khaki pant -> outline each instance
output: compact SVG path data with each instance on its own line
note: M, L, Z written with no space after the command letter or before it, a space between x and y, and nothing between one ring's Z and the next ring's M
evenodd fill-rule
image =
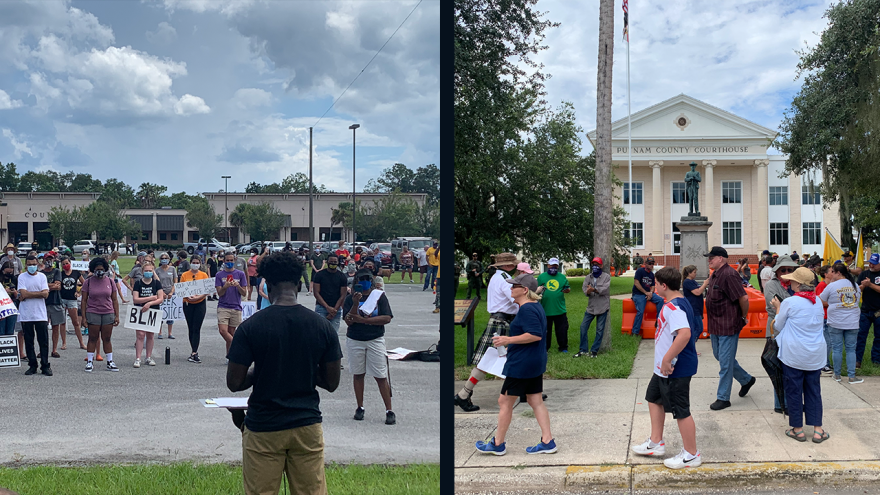
M243 482L246 495L278 495L283 471L287 473L290 495L327 495L327 489L324 470L323 441L323 432L321 422L312 425L280 431L266 432L253 432L244 427L242 435L242 446Z

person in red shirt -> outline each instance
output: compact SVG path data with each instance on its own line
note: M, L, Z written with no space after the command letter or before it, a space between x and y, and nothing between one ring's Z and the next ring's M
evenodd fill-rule
M829 357L831 353L831 338L827 322L827 313L828 309L826 305L824 309L824 320L823 331L826 343L826 364L820 371L825 374L832 374L831 361ZM825 277L828 271L832 267L829 265L823 265L814 270L817 275L823 280L816 285L815 293L818 297L820 295L828 285L825 280Z
M338 245L338 249L334 251L337 256L340 265L344 264L344 261L350 257L350 253L346 248L345 250L344 241L340 240Z

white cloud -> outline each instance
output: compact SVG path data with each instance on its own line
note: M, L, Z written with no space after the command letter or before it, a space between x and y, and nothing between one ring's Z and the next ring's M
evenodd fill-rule
M188 94L184 94L174 106L174 112L178 115L183 115L202 114L209 113L210 109L202 98Z
M147 31L145 35L149 42L159 45L168 45L177 40L177 32L175 28L165 21L159 23L156 31Z
M19 100L12 100L11 98L4 90L0 89L0 110L10 109L17 108L22 106L22 102Z
M246 109L267 106L271 104L273 100L271 93L262 89L254 88L240 88L234 95L232 101L239 109Z
M218 11L224 14L229 15L236 13L250 6L254 2L251 0L164 0L165 8L170 11L179 10L189 10L194 12L201 13L208 11Z
M17 159L22 157L24 153L26 153L31 156L35 156L33 152L26 142L18 136L18 138L9 128L3 128L2 131L3 136L8 138L14 149L13 156Z

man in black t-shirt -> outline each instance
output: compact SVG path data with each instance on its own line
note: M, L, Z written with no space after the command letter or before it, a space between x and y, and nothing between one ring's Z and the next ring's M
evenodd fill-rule
M54 267L55 255L50 250L43 258L43 265L42 272L45 274L49 288L49 295L45 301L47 311L47 315L52 331L52 341L53 343L51 356L58 359L60 355L57 351L58 342L60 336L62 339L62 350L66 350L66 334L60 334L60 325L65 322L66 316L63 309L60 292L62 275L60 270Z
M233 411L233 421L242 429L243 477L246 494L278 493L282 471L286 472L291 493L327 494L324 473L322 417L319 407L320 398L315 386L333 392L339 385L342 354L337 335L329 321L299 304L296 300L304 267L292 252L286 251L265 256L258 265L258 271L264 277L271 306L259 311L243 322L236 331L230 348L227 372L227 385L232 392L245 390L253 385L246 418L241 411Z
M873 324L874 334L874 343L871 350L871 361L876 365L880 365L880 339L877 335L880 327L880 254L873 253L868 261L868 269L863 270L856 279L862 291L862 299L859 331L857 336L856 351L856 368L861 368L861 362L864 356L868 334Z
M316 303L315 312L330 321L334 329L338 332L342 316L340 310L347 294L348 279L338 268L338 257L331 253L327 259L326 269L317 272L313 281Z

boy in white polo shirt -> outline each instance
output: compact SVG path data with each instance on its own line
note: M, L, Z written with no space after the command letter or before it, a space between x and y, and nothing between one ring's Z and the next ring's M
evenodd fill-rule
M702 322L696 319L689 303L680 291L682 279L681 274L673 267L665 267L656 273L656 293L666 301L658 318L658 325L655 341L654 373L646 393L651 419L651 436L644 443L631 447L634 453L650 456L665 454L665 442L663 438L663 427L666 412L671 412L676 420L682 437L683 447L679 454L664 461L665 466L674 469L700 466L701 456L696 444L695 424L689 408L689 388L691 377L696 373L698 362L695 343L702 330Z

